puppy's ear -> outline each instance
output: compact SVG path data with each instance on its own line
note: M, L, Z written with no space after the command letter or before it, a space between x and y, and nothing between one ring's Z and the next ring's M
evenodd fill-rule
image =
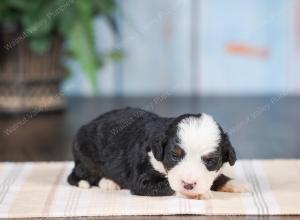
M232 167L235 163L237 159L236 158L236 154L234 149L231 143L227 134L225 132L222 136L222 141L223 155L223 162L229 162L229 163Z
M164 149L167 142L167 138L165 134L160 134L162 135L157 135L152 139L151 144L151 151L152 151L155 158L156 159L159 161L163 161Z

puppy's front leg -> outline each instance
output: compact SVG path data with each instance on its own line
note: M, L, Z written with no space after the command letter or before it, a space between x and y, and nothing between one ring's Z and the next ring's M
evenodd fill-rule
M223 174L222 174L218 176L213 183L211 190L216 191L227 192L240 193L247 192L249 191L248 186L241 182L237 180L229 178L229 177Z
M144 173L139 176L134 182L131 187L131 193L135 195L152 196L167 196L174 195L175 192L172 190L167 179L163 176L154 172L149 172L151 173Z

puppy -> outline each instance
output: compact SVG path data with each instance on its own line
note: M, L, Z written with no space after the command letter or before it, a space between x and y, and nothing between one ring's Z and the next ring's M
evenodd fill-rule
M168 196L176 194L180 194L191 198L206 199L211 197L211 190L231 192L243 192L247 189L236 181L222 174L222 168L225 163L234 164L236 160L236 155L228 136L214 119L206 114L186 114L173 118L166 118L140 109L130 108L125 108L106 113L93 120L80 128L74 139L73 148L73 154L75 162L75 166L68 178L69 184L86 188L93 186L98 186L104 190L129 189L132 194L147 196Z

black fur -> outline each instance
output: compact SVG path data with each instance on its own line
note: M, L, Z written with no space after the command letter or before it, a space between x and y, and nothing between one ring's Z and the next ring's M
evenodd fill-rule
M215 180L212 186L211 185L211 190L216 191L220 190L229 180L230 180L232 179L223 174L222 174L218 176Z
M164 118L152 113L140 109L128 108L110 111L102 115L81 127L74 138L73 151L75 166L67 181L72 185L78 185L79 180L86 180L92 185L97 185L100 179L104 177L115 181L121 188L130 189L132 194L154 196L165 196L174 194L174 192L170 187L167 178L159 172L154 170L149 160L148 153L150 149L157 160L162 162L167 170L179 163L173 158L172 153L176 147L176 130L178 122L184 118L192 116L201 118L201 114L195 115L188 114L180 116L176 118ZM236 159L234 151L227 136L221 129L222 135L222 140L218 149L218 157L220 164L217 164L211 169L216 170L220 168L221 164L228 161L232 165Z

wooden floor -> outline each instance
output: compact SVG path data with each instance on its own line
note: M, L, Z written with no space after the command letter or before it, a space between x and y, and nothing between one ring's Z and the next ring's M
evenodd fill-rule
M127 106L133 106L152 111L164 116L174 116L189 112L206 112L213 115L218 122L229 132L233 144L237 152L238 158L300 158L300 97L277 96L263 97L229 97L225 98L215 97L194 97L190 98L178 97L169 97L163 95L152 98L67 98L67 110L63 113L49 114L44 114L36 110L26 115L0 116L0 161L51 161L72 160L71 145L73 135L80 126L93 118L106 111ZM182 219L186 220L201 219L269 219L300 219L294 216L283 217L279 216L267 216L263 217L249 216L224 216L220 217L192 216L164 216L142 217L134 217L92 218L93 219L110 219L114 220L125 219L148 220Z

